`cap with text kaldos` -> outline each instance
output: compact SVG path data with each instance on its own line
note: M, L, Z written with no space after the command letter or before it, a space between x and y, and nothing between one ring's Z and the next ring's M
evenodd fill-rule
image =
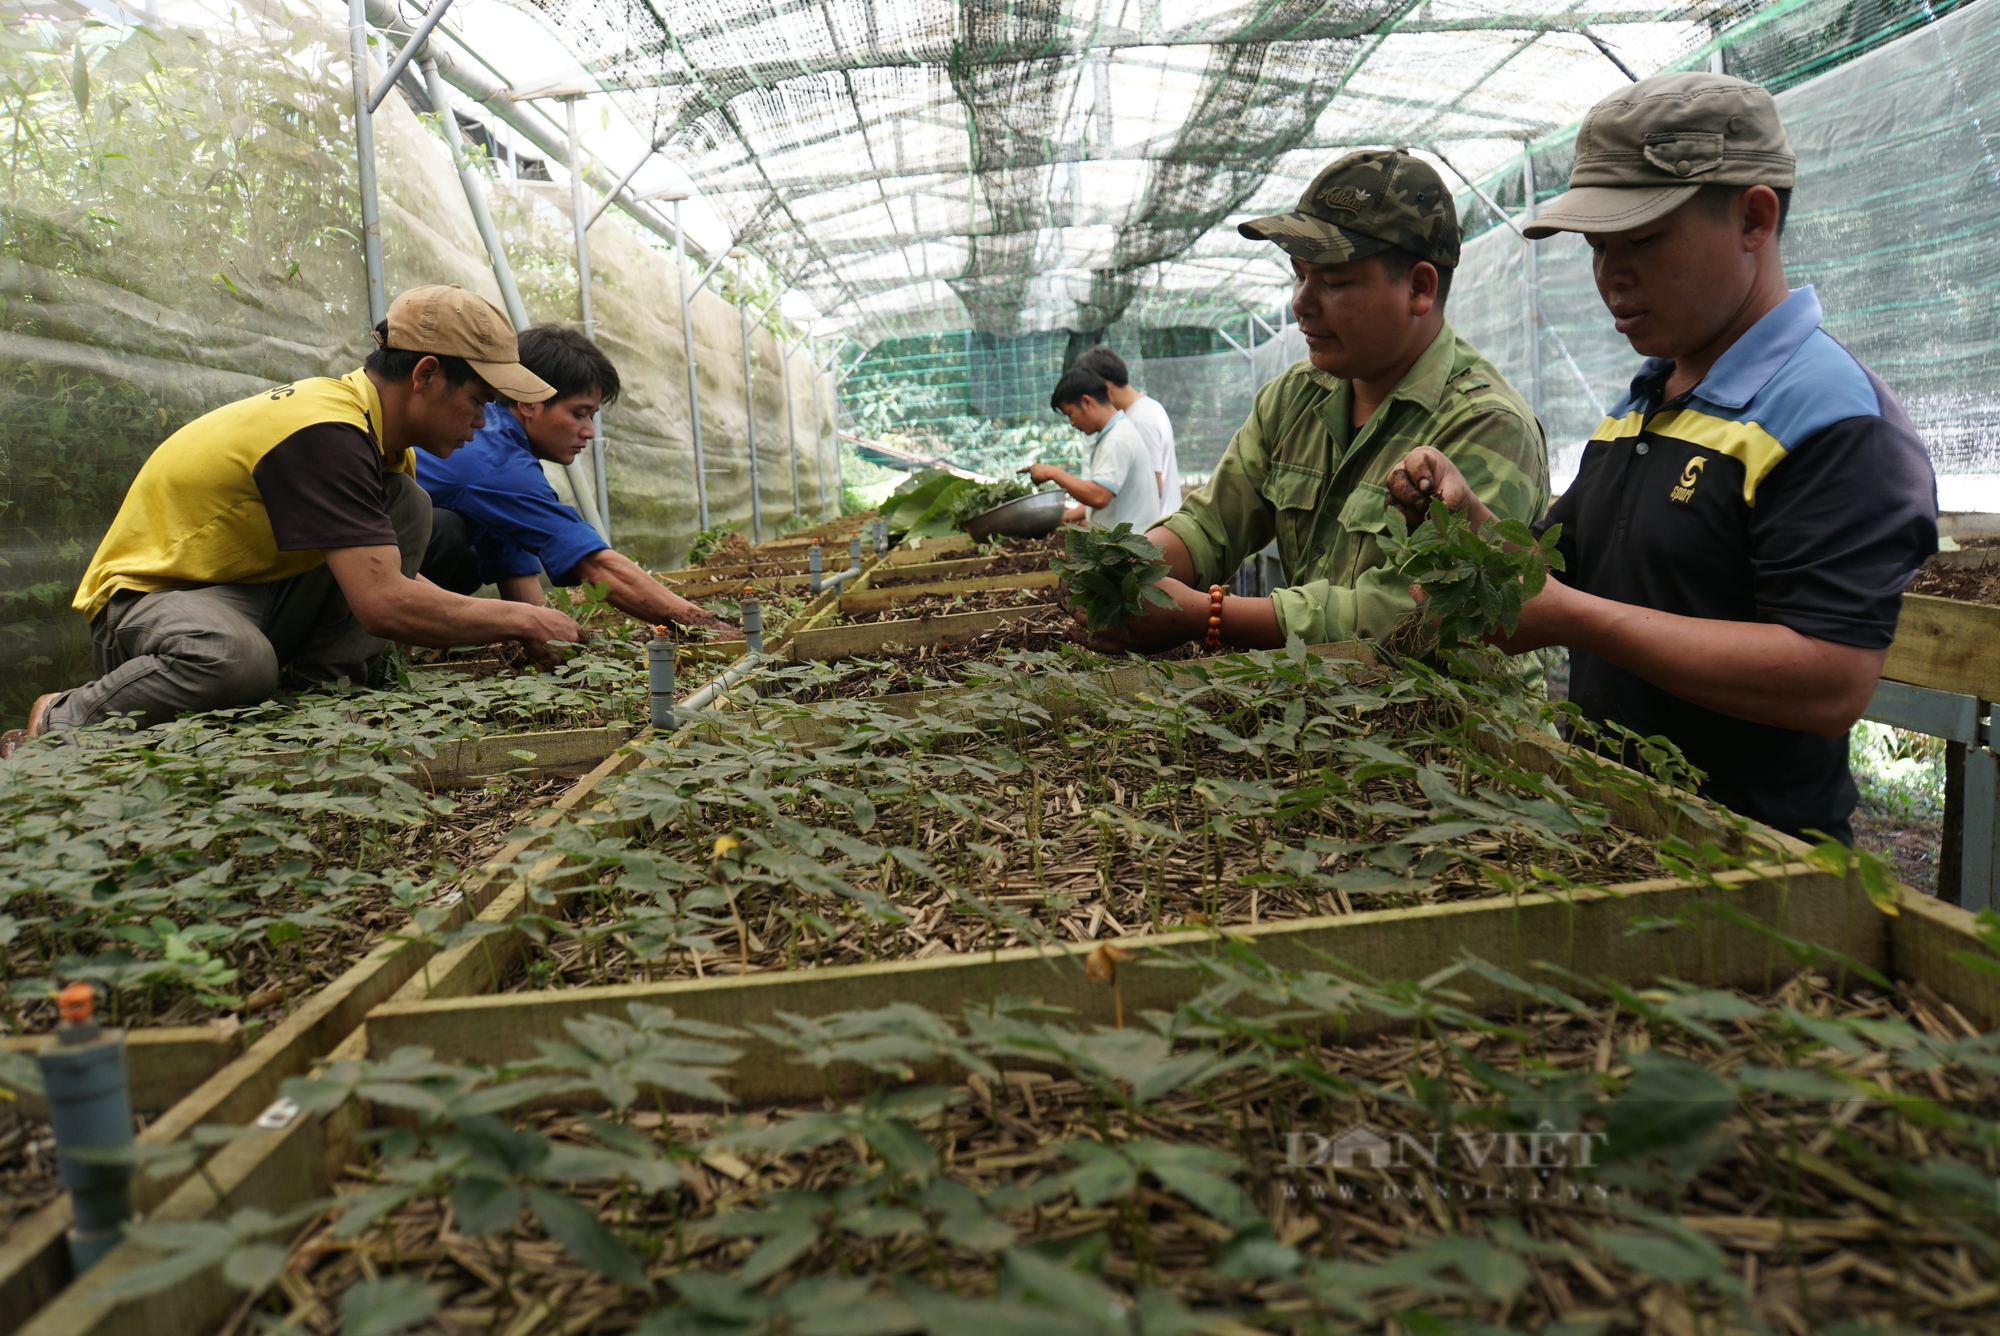
M1620 233L1652 224L1682 206L1706 185L1793 187L1797 162L1771 93L1757 84L1719 73L1679 72L1654 75L1603 98L1586 114L1575 139L1575 157L1566 192L1543 206L1523 232L1537 240L1561 232Z
M553 398L557 391L520 363L516 332L506 315L491 302L456 285L431 285L410 289L397 296L389 307L386 323L387 339L378 331L374 337L386 350L462 358L487 385L517 403L538 403Z
M1455 269L1460 258L1460 229L1453 199L1433 166L1405 151L1375 149L1349 153L1321 171L1310 184L1293 212L1250 220L1239 225L1240 236L1269 241L1304 263L1327 265L1361 259L1396 247L1442 270Z

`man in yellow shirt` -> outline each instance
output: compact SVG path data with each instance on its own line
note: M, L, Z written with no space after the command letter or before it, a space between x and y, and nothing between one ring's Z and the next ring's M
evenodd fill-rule
M11 754L22 738L130 714L145 728L187 711L246 706L268 699L282 684L363 680L368 663L390 640L439 647L517 639L540 652L547 641L580 639L574 620L550 608L449 594L417 576L431 526L431 503L414 478L413 448L446 457L477 432L497 391L520 403L547 399L554 391L519 364L514 330L492 303L452 286L406 291L392 305L364 366L341 378L315 378L277 387L196 418L157 448L140 470L80 584L73 604L91 623L96 681L36 700L26 727L0 738L0 756Z

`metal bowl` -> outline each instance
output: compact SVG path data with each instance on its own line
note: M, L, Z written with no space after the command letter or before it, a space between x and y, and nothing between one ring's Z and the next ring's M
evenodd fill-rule
M1013 500L975 516L966 523L965 531L974 542L982 543L996 537L1035 538L1045 537L1055 532L1062 522L1063 514L1071 503L1066 493L1059 490L1046 490Z

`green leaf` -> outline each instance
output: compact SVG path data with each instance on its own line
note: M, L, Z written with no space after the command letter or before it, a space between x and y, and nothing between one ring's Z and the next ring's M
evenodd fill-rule
M392 1275L352 1285L340 1298L341 1336L395 1336L428 1320L439 1306L440 1288L425 1285L410 1276Z
M288 1257L288 1250L281 1245L270 1243L254 1243L235 1249L224 1262L223 1278L234 1287L255 1294L260 1294L274 1284L283 1273Z
M573 1198L548 1188L536 1186L525 1189L528 1202L545 1231L571 1256L607 1278L629 1288L648 1292L652 1290L638 1257L607 1229L595 1212Z
M1623 1231L1606 1231L1595 1235L1600 1243L1620 1262L1653 1278L1684 1284L1714 1279L1723 1273L1718 1261L1677 1240L1651 1234Z

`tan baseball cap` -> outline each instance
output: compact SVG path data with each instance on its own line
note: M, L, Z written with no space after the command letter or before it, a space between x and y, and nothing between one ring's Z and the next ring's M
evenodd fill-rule
M516 334L506 315L487 300L456 285L432 285L407 290L394 298L387 315L387 349L463 358L485 382L514 402L540 403L554 397L556 390L520 364Z
M1537 240L1562 231L1616 233L1650 224L1677 209L1705 185L1793 187L1796 161L1772 95L1759 85L1718 73L1679 72L1655 75L1601 99L1587 114L1578 132L1568 191L1542 207L1524 233Z

